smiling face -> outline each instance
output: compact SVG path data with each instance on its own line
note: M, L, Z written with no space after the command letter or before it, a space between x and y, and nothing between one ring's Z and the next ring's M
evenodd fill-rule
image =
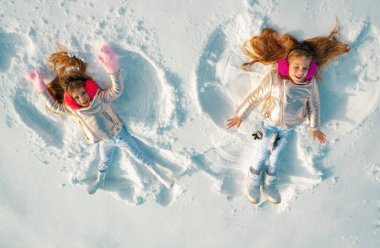
M292 81L297 84L299 84L303 82L308 73L309 68L311 61L311 57L309 57L302 55L304 56L293 56L288 59L289 65L289 76Z
M70 94L77 104L82 107L86 107L90 106L91 102L91 100L84 87L79 87L81 88L76 88L72 89Z

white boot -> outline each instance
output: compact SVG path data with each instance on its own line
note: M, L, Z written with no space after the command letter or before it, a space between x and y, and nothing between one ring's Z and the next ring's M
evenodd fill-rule
M162 183L165 187L169 189L173 187L174 183L174 180L172 179L168 179L166 175L161 171L158 169L156 165L150 165L146 167L148 168L148 170Z
M265 173L265 180L263 184L263 194L267 199L269 201L273 204L279 204L281 201L281 196L278 191L276 187L277 180L278 180L276 176L272 176L267 173Z
M99 188L103 187L104 185L107 172L105 171L98 171L97 175L97 179L88 186L87 190L89 194L94 194L97 190Z
M251 167L249 171L248 170L247 183L247 195L248 199L251 203L256 204L260 202L260 194L261 176L261 172L260 175L257 175Z

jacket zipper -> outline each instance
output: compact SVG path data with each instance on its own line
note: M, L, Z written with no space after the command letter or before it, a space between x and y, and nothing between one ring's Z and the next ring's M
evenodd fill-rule
M102 114L105 118L106 119L110 122L113 123L115 123L111 116L107 113L104 111L101 112Z
M284 103L285 87L285 80L282 80L281 89L281 112L280 125L283 127L285 127L284 118Z
M85 121L83 121L83 119L73 111L72 110L73 115L78 119L82 127L82 124L86 127L97 141L103 140L99 138L93 130L89 127Z

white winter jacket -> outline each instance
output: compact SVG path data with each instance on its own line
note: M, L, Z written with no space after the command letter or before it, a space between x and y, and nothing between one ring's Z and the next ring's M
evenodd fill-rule
M293 127L298 125L308 118L310 127L316 130L318 130L320 126L320 103L317 83L315 79L313 79L307 84L294 84L291 80L283 79L275 69L273 69L265 76L260 84L242 103L235 112L237 116L243 119L246 118L253 108L262 103L262 108L261 112L266 121L273 125L279 126L287 128Z
M50 95L48 91L41 93L41 95L45 102L48 109L56 113L70 113L78 122L81 127L84 137L88 143L95 143L101 140L112 138L120 132L123 124L119 116L114 110L111 103L123 93L123 84L120 71L116 72L116 73L109 75L111 80L111 86L107 89L104 90L99 88L97 93L93 99L90 106L86 108L81 108L77 110L73 110L63 104L57 103Z

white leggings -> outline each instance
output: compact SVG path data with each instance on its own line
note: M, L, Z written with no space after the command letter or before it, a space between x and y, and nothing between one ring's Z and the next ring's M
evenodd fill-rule
M132 157L141 164L148 166L154 166L155 164L149 157L144 154L138 146L134 137L129 134L127 130L123 127L119 134L110 139L100 141L99 144L100 161L98 165L98 171L106 171L110 165L115 148L118 147L125 151Z
M255 158L256 162L251 167L256 171L261 171L267 160L269 160L268 169L268 174L275 175L277 172L277 168L280 161L281 155L283 150L286 145L289 135L293 132L293 128L288 128L288 129L276 126L272 126L264 122L263 139L258 142L261 142L258 153L258 157Z

